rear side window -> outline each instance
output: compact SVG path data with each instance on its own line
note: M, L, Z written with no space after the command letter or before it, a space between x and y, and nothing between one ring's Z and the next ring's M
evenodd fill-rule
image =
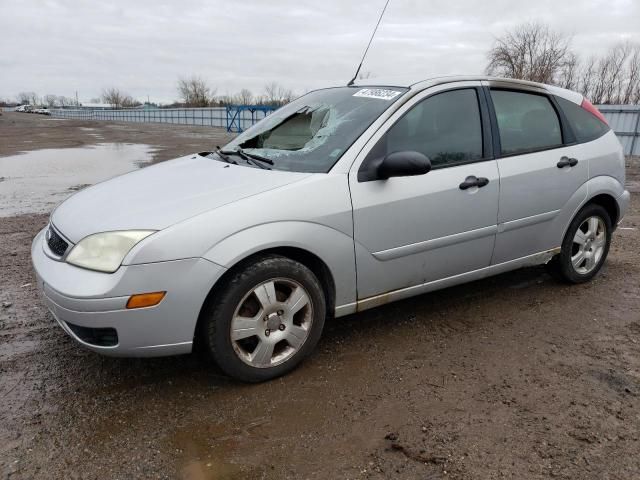
M578 105L561 97L556 97L557 102L568 120L578 142L587 142L600 137L609 131L609 127L602 122L589 112Z
M476 89L461 89L440 93L429 97L417 104L392 126L373 151L375 156L381 156L398 151L417 151L429 157L434 168L443 167L478 160L483 157L483 143L481 119Z
M501 90L492 90L491 95L496 113L500 137L502 154L507 155L557 147L562 146L562 138L560 122L557 114L549 99L545 96L521 92Z

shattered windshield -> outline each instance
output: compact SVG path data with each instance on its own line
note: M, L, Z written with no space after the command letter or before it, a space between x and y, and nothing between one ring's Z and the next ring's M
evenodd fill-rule
M263 158L271 161L270 168L298 172L328 172L341 156L364 131L367 127L404 93L408 90L396 87L365 88L351 87L338 87L311 92L279 109L237 137L222 149L225 153L234 151Z

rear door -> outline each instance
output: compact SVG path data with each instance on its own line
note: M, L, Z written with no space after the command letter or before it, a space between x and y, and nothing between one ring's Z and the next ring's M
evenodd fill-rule
M352 167L349 177L352 198L359 300L391 291L407 288L489 266L495 238L499 186L497 165L492 157L488 110L484 93L477 82L458 82L455 87L442 85L421 93L401 107L381 130L373 136ZM432 170L424 175L364 181L358 173L367 170L367 164L394 151L420 151L432 160ZM482 186L466 187L465 182L471 176L484 179Z
M506 87L489 82L494 131L498 133L494 143L500 175L500 192L498 222L498 231L492 263L497 264L545 251L560 246L566 220L566 207L577 202L574 196L582 194L578 191L588 179L588 160L574 157L575 138L565 123L555 100L542 89L514 89L512 85Z

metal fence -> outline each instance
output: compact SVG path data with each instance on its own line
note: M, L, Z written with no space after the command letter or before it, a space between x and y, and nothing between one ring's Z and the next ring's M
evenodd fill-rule
M211 108L186 108L154 109L122 109L118 110L102 109L51 109L51 115L58 118L64 118L86 120L100 120L145 123L164 123L228 128L228 115L226 107L213 107ZM239 111L233 122L243 130L265 117L268 113L263 111L248 111Z
M618 138L624 149L625 155L633 155L640 156L640 105L599 105L598 108L605 117Z
M229 111L223 107L208 108L143 109L101 110L81 109L54 109L50 111L54 117L90 120L104 120L145 123L150 122L230 128L230 122ZM618 137L624 149L625 155L640 155L640 105L599 105L599 109L607 119L610 125ZM244 130L257 121L265 117L270 112L243 110L234 113L233 124L237 131Z

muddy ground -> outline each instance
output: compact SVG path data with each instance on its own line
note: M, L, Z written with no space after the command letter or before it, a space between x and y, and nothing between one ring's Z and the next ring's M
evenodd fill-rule
M58 119L36 114L28 114L12 112L4 112L0 119L0 155L5 156L39 149L80 147L102 143L133 143L150 145L156 147L154 161L161 161L205 150L211 150L217 145L223 146L233 137L223 129L197 126L111 122L102 122L78 120Z
M143 360L104 358L81 349L64 334L38 299L29 258L30 239L46 223L47 215L25 215L0 218L0 306L0 388L0 470L4 479L232 479L333 478L366 479L492 479L505 478L640 479L640 168L637 162L627 170L633 205L615 237L608 261L594 282L578 286L559 285L540 268L530 268L422 296L329 322L316 354L290 375L262 385L242 385L229 380L193 356ZM0 156L27 149L82 145L97 141L78 127L94 128L105 140L159 145L156 160L207 148L220 131L182 126L60 121L28 115L6 114L0 118Z

